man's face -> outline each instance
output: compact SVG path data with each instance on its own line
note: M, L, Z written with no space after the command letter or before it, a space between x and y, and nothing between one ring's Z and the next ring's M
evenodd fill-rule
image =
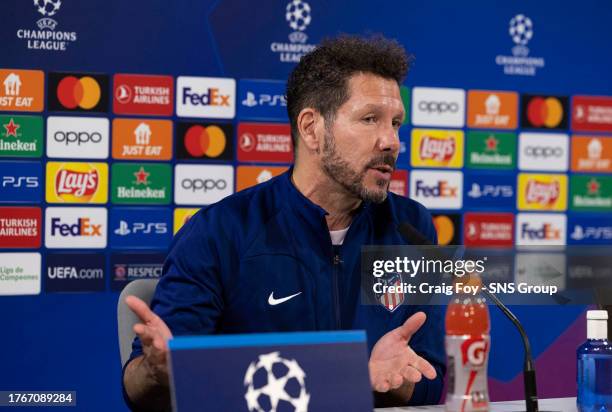
M392 173L399 153L399 144L398 130L404 117L404 110L398 85L394 80L366 73L353 75L348 82L349 98L337 111L332 125L326 124L324 142L321 159L323 171L333 180L357 197L378 203L385 200Z

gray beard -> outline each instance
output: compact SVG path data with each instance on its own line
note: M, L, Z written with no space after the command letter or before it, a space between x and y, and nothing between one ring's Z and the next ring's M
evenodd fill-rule
M389 182L383 179L376 180L376 184L379 190L371 190L365 187L364 183L365 175L368 169L366 168L360 172L355 171L336 151L335 140L332 134L327 129L324 136L324 142L322 158L322 168L328 177L340 185L350 193L364 201L370 201L376 203L381 203L387 199ZM394 167L395 159L390 155L378 159L370 164L389 163L389 157L391 157Z

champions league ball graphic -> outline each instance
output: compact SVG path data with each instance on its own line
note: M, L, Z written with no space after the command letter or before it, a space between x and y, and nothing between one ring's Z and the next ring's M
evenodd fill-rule
M287 5L286 10L286 19L292 29L298 31L304 31L311 21L311 9L308 3L306 3L301 0L293 0Z
M61 4L61 0L33 0L34 5L37 7L38 12L45 16L49 17L55 15L57 11L59 11Z
M523 15L523 14L519 14L511 19L509 27L509 33L516 45L526 46L527 44L533 36L533 24L530 18Z
M252 362L247 369L244 380L244 384L247 388L245 398L249 412L275 412L280 411L307 412L310 396L306 391L305 382L306 375L295 359L290 360L281 358L278 351L266 354L259 355L257 362Z

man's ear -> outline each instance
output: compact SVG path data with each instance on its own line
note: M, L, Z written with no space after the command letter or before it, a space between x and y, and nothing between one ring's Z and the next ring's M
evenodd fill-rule
M300 135L301 143L310 152L320 153L319 152L322 142L322 135L321 130L323 130L324 124L323 119L319 112L312 108L305 108L300 111L297 120L297 127Z

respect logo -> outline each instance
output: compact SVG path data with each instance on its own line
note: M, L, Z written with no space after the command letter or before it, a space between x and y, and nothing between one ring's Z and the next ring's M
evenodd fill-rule
M527 174L521 173L518 177L518 189L519 193L518 202L518 210L538 210L563 211L567 209L567 175L551 175Z
M107 202L108 182L108 165L103 163L54 162L47 162L46 195L46 199L48 203L92 203L99 204Z
M411 161L413 167L438 167L459 168L463 166L463 131L458 131L413 129L412 134Z

